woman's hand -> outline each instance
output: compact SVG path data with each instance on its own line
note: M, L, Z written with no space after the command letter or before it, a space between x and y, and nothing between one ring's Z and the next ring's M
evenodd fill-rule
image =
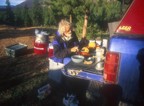
M76 46L72 48L71 47L71 52L78 52L79 50L77 46Z

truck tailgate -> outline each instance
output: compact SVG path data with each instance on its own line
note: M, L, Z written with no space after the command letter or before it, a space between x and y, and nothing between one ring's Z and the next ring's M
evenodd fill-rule
M118 84L122 87L123 91L123 97L127 100L134 101L138 101L141 99L142 95L142 91L141 90L143 89L144 82L142 82L144 79L144 59L144 37L130 36L117 35L110 38L109 44L108 51L111 51L120 53L120 58L118 80Z

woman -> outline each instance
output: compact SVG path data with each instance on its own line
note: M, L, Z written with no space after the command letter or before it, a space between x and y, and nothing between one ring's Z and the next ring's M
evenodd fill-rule
M62 19L59 23L58 27L58 31L55 33L55 37L52 43L53 43L54 51L54 55L53 60L56 62L58 62L66 64L70 62L71 60L71 55L78 53L76 52L79 51L78 48L79 42L77 37L75 33L72 29L72 27L71 23L66 20Z

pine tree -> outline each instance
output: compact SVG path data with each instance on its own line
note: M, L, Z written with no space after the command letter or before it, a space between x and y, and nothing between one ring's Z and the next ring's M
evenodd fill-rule
M8 0L6 0L6 9L4 21L8 24L13 25L14 23L14 14L12 10L11 9L10 1Z
M31 19L29 15L29 11L27 5L25 5L23 10L23 14L24 26L29 26L33 23L31 23Z
M32 21L34 26L38 26L43 24L43 14L42 10L43 12L42 7L40 4L39 0L34 0L33 3L32 12L31 10L32 14L31 12L32 17Z
M15 25L18 26L23 26L24 25L23 12L22 13L23 8L18 7L14 10L15 18Z

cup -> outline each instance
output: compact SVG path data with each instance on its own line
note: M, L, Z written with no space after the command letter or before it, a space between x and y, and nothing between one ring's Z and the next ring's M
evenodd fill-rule
M48 56L49 58L53 57L53 54L54 52L52 43L49 43L48 52Z

